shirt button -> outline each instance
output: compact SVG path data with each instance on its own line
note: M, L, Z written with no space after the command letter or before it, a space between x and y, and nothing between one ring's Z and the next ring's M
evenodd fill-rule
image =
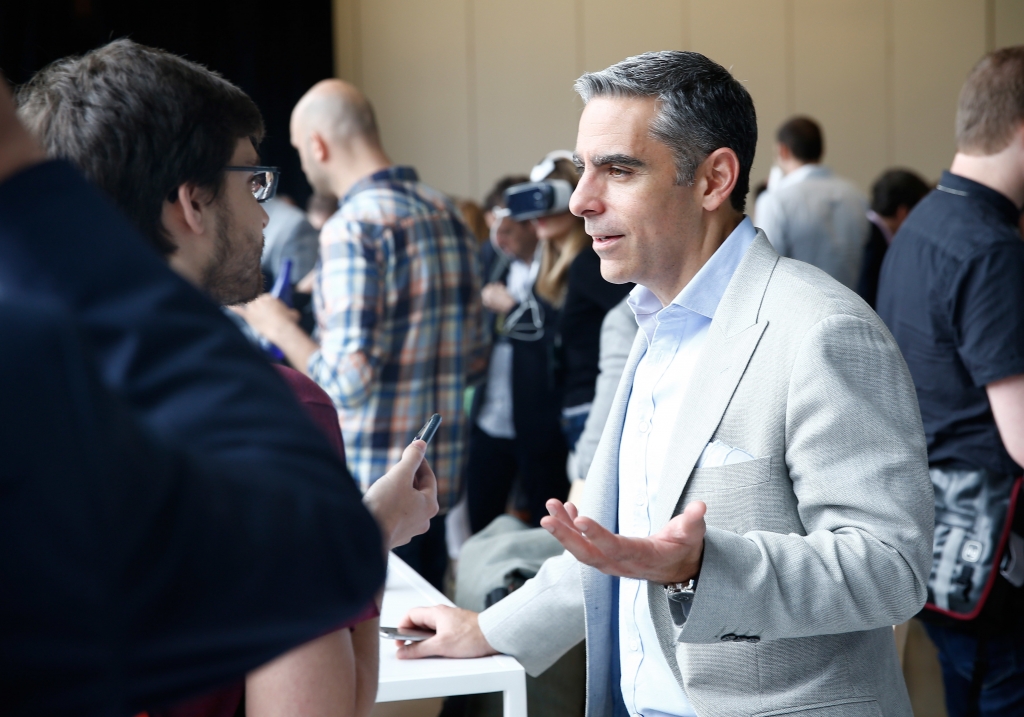
M646 502L644 494L638 493L635 500L637 506L643 506Z
M641 421L638 427L641 433L646 433L650 427L650 424L646 421Z
M635 651L634 652L639 650L639 644L636 640L632 640L629 646L631 651Z

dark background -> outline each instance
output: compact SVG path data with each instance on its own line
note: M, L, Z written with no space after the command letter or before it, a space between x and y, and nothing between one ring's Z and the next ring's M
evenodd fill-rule
M290 195L302 207L310 193L294 149L289 145L288 128L291 109L303 93L316 82L333 75L333 48L331 26L331 0L176 0L170 3L157 0L0 0L0 68L11 84L21 84L49 62L71 54L80 54L121 36L179 54L219 72L250 95L263 113L268 132L261 149L263 163L282 168L280 192Z

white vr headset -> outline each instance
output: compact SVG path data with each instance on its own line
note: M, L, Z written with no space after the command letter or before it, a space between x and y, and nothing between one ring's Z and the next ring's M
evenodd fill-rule
M504 198L507 210L507 216L517 221L521 221L568 212L570 198L573 191L572 185L567 181L559 179L545 179L555 168L556 161L562 159L573 160L573 153L566 150L555 150L549 154L530 171L530 182L513 185L504 192Z

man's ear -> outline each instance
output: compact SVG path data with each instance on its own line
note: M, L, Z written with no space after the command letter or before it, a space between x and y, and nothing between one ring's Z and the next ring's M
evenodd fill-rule
M182 183L164 204L163 219L164 226L172 236L179 236L183 233L201 235L205 233L211 220L209 192L201 189L192 183Z
M704 161L699 170L702 176L702 187L703 191L702 204L703 209L707 211L715 211L724 203L728 201L738 180L740 169L738 157L733 149L725 148L719 148L711 153Z
M324 163L328 161L330 154L330 148L324 137L319 132L311 132L310 136L311 154L314 160L320 163Z

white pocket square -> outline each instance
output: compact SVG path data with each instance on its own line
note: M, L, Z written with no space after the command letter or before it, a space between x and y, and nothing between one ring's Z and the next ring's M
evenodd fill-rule
M754 456L738 448L732 447L716 439L706 445L696 463L696 468L708 468L719 467L754 460Z

